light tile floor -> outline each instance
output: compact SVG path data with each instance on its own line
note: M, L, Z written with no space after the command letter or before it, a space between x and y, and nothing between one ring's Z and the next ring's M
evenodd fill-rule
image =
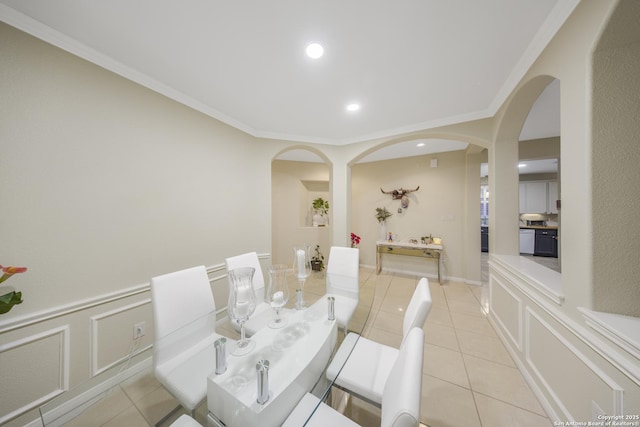
M424 327L425 336L421 418L422 426L435 427L494 427L498 426L547 427L552 425L488 321L480 303L486 297L484 287L448 281L441 286L432 280L430 287L434 305ZM74 426L153 426L179 405L156 380L151 372L144 372L112 389L108 396L67 425ZM376 275L373 271L362 269L361 282L374 281L376 290L374 302L364 333L368 338L393 346L400 347L403 314L419 278L392 274ZM333 396L332 404L363 426L375 426L380 424L380 413L378 409L355 398L347 399L337 391ZM306 299L311 301L324 293L324 276L314 272L315 276L305 288ZM206 416L206 404L197 410L196 418L203 424ZM180 409L161 425L168 425L183 413ZM217 331L232 336L236 333L230 328Z

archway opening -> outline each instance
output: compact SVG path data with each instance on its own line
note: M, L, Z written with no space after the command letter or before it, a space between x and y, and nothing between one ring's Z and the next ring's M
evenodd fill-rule
M539 264L556 271L561 272L560 251L560 149L561 145L560 128L560 81L555 79L542 91L532 106L522 128L519 138L518 147L519 197L519 251L521 256L527 257Z
M377 208L386 209L391 215L386 221L385 235L391 234L396 242L422 242L424 238L440 238L443 244L444 253L440 264L444 280L452 279L480 285L480 218L478 214L478 190L480 186L480 165L482 157L482 148L468 142L453 138L447 139L445 132L437 135L420 135L383 143L364 152L353 161L351 172L351 197L352 231L362 237L360 249L361 264L377 266L376 242L383 239L380 223L376 219ZM393 256L383 261L382 270L429 277L433 279L437 278L437 264L420 258ZM393 191L408 191L405 202L400 198L393 199Z
M323 254L327 256L331 243L331 180L330 165L327 159L322 157L321 153L309 149L295 148L280 153L273 158L271 168L271 203L272 233L272 263L291 265L293 257L292 248L297 245L307 244L314 248L318 245ZM322 209L317 208L318 204L322 204Z

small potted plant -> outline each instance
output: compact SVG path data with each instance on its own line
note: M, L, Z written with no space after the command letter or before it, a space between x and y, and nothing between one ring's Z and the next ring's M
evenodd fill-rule
M375 216L378 221L380 225L380 234L379 241L385 241L388 239L386 225L386 219L393 215L384 207L377 207Z
M313 209L319 213L320 215L325 216L328 212L329 206L329 202L324 200L324 199L320 197L313 200L312 205Z
M311 259L311 266L313 271L322 271L324 268L324 255L321 253L319 245L315 245L315 252L312 258Z
M377 207L375 216L379 223L385 223L387 218L388 218L393 215L385 208L387 207Z
M322 227L326 225L327 221L326 215L327 215L329 207L329 202L320 197L315 199L314 199L312 203L312 207L315 213L313 216L313 226Z

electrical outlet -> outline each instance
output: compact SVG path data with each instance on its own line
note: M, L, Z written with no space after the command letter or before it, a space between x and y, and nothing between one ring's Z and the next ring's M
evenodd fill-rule
M135 324L133 328L133 339L138 339L144 336L145 334L145 330L146 324L145 322L142 322Z

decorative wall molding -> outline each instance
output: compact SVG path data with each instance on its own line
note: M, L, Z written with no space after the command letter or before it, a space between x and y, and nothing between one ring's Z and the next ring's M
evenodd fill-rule
M156 92L238 129L257 137L270 137L238 121L169 86L116 60L49 27L40 22L10 8L4 4L0 4L0 20L13 26L44 41L101 67Z
M59 342L59 351L58 355L60 363L58 367L59 370L58 375L59 380L58 387L49 391L32 401L12 410L6 414L0 416L0 425L33 409L38 407L47 401L62 393L69 388L70 347L70 328L68 324L60 327L55 328L32 335L1 345L0 346L0 353L8 352L17 348L30 345L49 337L58 336Z
M0 321L0 334L15 330L63 316L89 309L97 306L143 294L150 291L150 282L123 289L99 296L78 301L68 304L14 318L4 321ZM220 263L206 268L209 275L223 272L225 273L209 279L211 283L226 278L226 267L224 263ZM259 254L259 259L270 259L269 252L264 254Z
M506 349L509 354L527 383L530 387L545 411L550 420L560 420L553 406L551 406L548 395L541 389L529 370L520 357L521 353L507 344L507 340L499 324L496 322L492 312L491 311L487 318L497 334L499 339L505 344Z
M562 291L561 278L561 274L539 265L523 257L518 256L496 255L492 255L488 263L489 267L502 275L517 288L531 299L543 305L545 300L553 303L557 306L563 305L564 301L564 294ZM540 300L544 297L544 301Z
M506 281L525 294L532 303L544 311L552 318L561 324L573 335L589 347L596 353L604 358L636 384L640 386L640 358L632 362L610 344L593 333L593 331L580 324L566 314L562 312L558 305L550 302L547 298L543 298L537 293L530 290L537 285L534 283L527 283L520 281L520 283L514 283L509 279L516 276L509 274L512 266L506 265L501 267L491 261L489 262L490 272L490 279L496 275L503 277ZM583 309L577 308L580 310L584 313Z
M637 318L602 312L597 312L580 307L578 309L583 315L587 325L624 350L640 361L640 318Z
M577 312L582 313L585 322L580 322L580 316L571 316L567 307L561 307L560 299L550 298L537 290L538 282L529 280L526 274L511 271L517 267L508 263L490 261L490 283L499 281L501 286L523 294L523 303L526 310L526 330L522 332L526 339L523 354L508 335L508 329L501 323L505 320L499 318L499 311L493 307L488 318L525 378L534 391L552 420L561 418L553 418L556 410L564 412L565 416L569 416L567 408L544 380L538 366L531 359L531 319L535 318L547 319L547 326L556 321L557 327L546 327L562 337L561 343L583 363L612 390L612 402L615 411L622 413L624 389L620 386L622 379L612 375L610 368L618 372L636 386L640 386L640 360L636 340L640 335L637 331L640 319L626 318L623 325L617 325L601 313L582 308L574 308ZM490 304L495 306L495 300L490 287ZM550 406L555 400L557 407Z
M611 389L613 413L607 415L623 415L623 398L624 390L593 361L576 347L559 331L546 321L529 307L527 307L525 320L526 328L525 334L526 338L525 359L538 380L543 384L547 392L564 412L564 416L566 420L576 420L565 406L560 398L549 384L543 373L532 358L530 351L532 345L531 338L531 332L532 320L534 320L554 337L573 355L581 361L583 365Z
M490 307L489 311L494 313L494 318L495 320L505 332L517 350L521 352L523 349L523 326L522 322L523 314L523 304L522 299L513 292L495 276L491 276L489 280L489 291L490 295L489 302ZM517 336L512 335L509 328L500 316L499 308L494 306L494 294L495 286L497 286L512 298L517 307L517 327Z
M10 332L27 333L27 328L36 325L40 328L46 328L48 322L119 301L124 305L102 313L85 316L73 317L75 323L90 321L90 333L87 337L90 361L91 377L87 382L100 381L99 387L83 397L76 397L72 403L67 402L61 411L65 413L74 408L85 405L101 390L108 390L121 380L123 375L130 375L120 372L112 376L108 371L132 356L142 353L153 345L148 345L106 366L99 366L98 353L99 349L98 322L110 316L117 316L150 304L150 282L71 303L34 313L0 322L0 335ZM19 338L11 342L0 344L0 354L56 335L60 336L60 350L59 385L43 393L36 399L17 408L12 408L5 414L0 415L0 425L23 415L44 404L69 389L71 351L70 340L70 332L72 325L68 324L64 326L52 328L45 331ZM225 264L221 263L207 267L210 284L220 287L220 281L226 282L227 273ZM226 302L217 311L218 316L226 315ZM260 261L270 260L270 253L258 254ZM38 418L27 425L40 426L42 421ZM127 298L145 296L147 297L136 301L127 301ZM134 374L139 367L132 367L125 371ZM74 332L74 339L85 339ZM151 366L151 358L145 361L146 366Z
M85 310L105 304L142 294L150 290L149 284L144 284L95 297L56 307L46 310L30 314L17 318L11 319L5 322L0 322L0 334L15 330L53 319Z
M102 373L128 359L151 348L153 345L148 345L142 348L138 348L133 342L130 348L129 352L122 357L105 366L100 367L98 358L99 352L99 344L100 340L98 328L100 321L107 318L130 311L143 306L151 304L151 299L146 299L144 300L108 311L95 316L90 316L91 328L91 348L90 352L91 364L91 377Z

